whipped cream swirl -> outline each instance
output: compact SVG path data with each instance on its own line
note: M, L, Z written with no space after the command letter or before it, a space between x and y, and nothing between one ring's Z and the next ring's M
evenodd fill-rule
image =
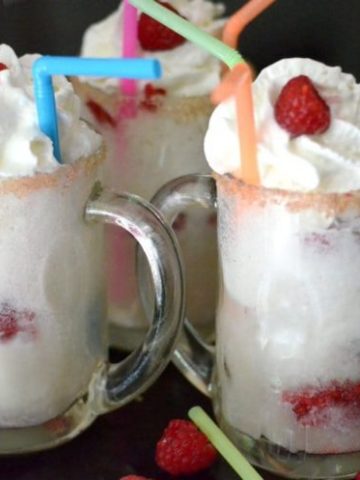
M153 83L166 89L171 95L184 96L193 96L209 94L220 81L221 65L218 59L206 51L190 42L186 42L171 50L151 52L139 49L139 56L146 58L156 58L160 61L163 71L162 78ZM88 57L117 57L121 55L122 49L123 25L123 5L121 4L119 9L103 20L90 26L84 34L80 55ZM194 24L203 30L215 36L219 36L226 20L218 18L224 13L224 5L217 3L213 3L206 0L168 0L177 10L181 14ZM115 78L97 79L84 78L83 80L109 93L118 88L118 82Z
M253 92L258 145L257 152L261 183L264 187L306 192L314 191L327 193L334 192L341 193L360 189L360 86L352 75L343 73L339 67L330 67L314 60L299 58L282 60L264 69L253 84ZM292 78L302 74L307 75L312 81L321 96L330 107L331 115L330 127L323 133L318 135L304 135L293 137L277 123L274 117L274 105L283 86ZM217 107L210 118L209 126L205 139L205 154L211 169L221 174L234 172L240 165L239 144L236 122L235 99L231 98Z
M49 172L59 167L59 164L53 156L53 148L50 139L41 132L38 125L38 120L33 90L33 85L31 68L33 63L40 55L28 55L18 58L12 49L3 43L0 47L0 63L7 67L0 71L0 177L33 175L38 172ZM71 163L83 156L87 156L95 152L101 146L101 137L88 127L80 118L80 100L74 93L72 85L63 76L58 76L53 79L58 116L60 141L63 163Z

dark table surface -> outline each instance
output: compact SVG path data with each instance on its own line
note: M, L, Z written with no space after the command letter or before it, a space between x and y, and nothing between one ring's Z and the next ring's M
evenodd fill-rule
M275 4L264 13L245 30L241 39L240 51L259 69L281 58L296 56L308 56L331 65L340 65L345 72L353 73L360 81L360 37L359 33L360 11L360 0L277 0ZM119 0L0 0L0 42L6 42L13 46L19 54L30 52L53 54L78 54L82 35L88 25L103 18L117 7ZM244 4L246 0L223 0L229 14Z
M210 401L186 382L171 364L156 383L138 400L116 411L98 418L88 430L72 441L56 449L23 457L12 457L0 459L0 480L118 480L121 476L135 473L157 480L171 480L175 478L161 471L156 465L154 459L154 451L156 443L169 420L176 418L187 418L187 412L193 405L201 405L208 413L212 413ZM211 469L194 476L186 477L187 480L240 480L224 461L220 460ZM275 478L263 473L266 480ZM178 480L185 480L184 476Z

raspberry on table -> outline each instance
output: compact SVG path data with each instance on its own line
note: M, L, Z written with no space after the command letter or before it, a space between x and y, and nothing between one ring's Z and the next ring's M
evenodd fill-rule
M170 50L186 42L185 38L180 35L146 14L142 13L139 18L138 27L138 37L140 45L144 50L153 51ZM158 1L158 3L173 12L178 14L178 12L172 5L167 2Z
M329 127L331 118L330 109L315 87L310 78L304 75L300 75L289 80L282 89L275 104L275 117L278 124L293 136L297 136L305 134L320 134L326 131Z
M187 420L175 419L170 422L164 431L162 436L158 442L156 448L156 462L160 468L175 476L180 475L188 475L193 474L210 467L217 458L217 452L202 432L201 433L192 422Z

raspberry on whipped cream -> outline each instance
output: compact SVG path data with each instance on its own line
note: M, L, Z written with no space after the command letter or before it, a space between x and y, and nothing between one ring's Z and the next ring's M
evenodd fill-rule
M312 82L310 78L304 75L299 75L289 80L280 92L275 104L274 109L275 117L278 124L295 137L301 135L311 135L323 133L328 129L331 121L330 110L326 102L322 99Z
M143 50L154 51L172 50L185 42L186 39L166 26L149 16L143 12L140 15L138 23L138 36L139 42ZM170 3L161 1L160 4L164 7L177 14L179 14L178 12Z
M0 70L0 177L11 176L22 176L31 175L38 172L47 172L55 170L59 165L53 155L53 149L50 139L43 134L39 128L34 96L31 66L39 55L28 55L18 58L12 49L6 45L0 45L0 63L6 67ZM62 76L56 76L53 80L57 107L61 148L64 163L71 163L81 157L87 156L99 149L102 139L80 119L80 99L75 95L72 85Z
M360 98L360 86L352 75L343 73L339 67L330 67L316 61L304 58L283 59L264 69L253 83L253 92L258 145L257 151L261 183L264 187L306 192L312 191L342 193L360 188L360 118L359 114ZM320 134L294 136L279 125L274 116L274 107L282 89L289 80L300 75L306 75L314 85L319 94L330 108L331 122L327 130ZM221 174L234 172L240 166L238 136L236 126L235 100L231 98L217 107L211 117L205 140L205 153L210 166L216 172Z
M157 81L156 85L166 89L171 95L184 96L188 97L209 94L220 81L221 67L220 61L208 52L190 42L186 41L174 48L167 50L148 51L140 49L139 56L153 58L155 54L162 66L163 70L162 78ZM95 56L104 57L118 57L122 50L123 5L121 2L119 9L103 20L90 26L84 35L81 51L82 56L91 57ZM219 34L224 25L225 19L218 18L224 13L224 5L217 3L213 3L207 0L169 0L169 4L173 6L180 14L198 27L215 36ZM83 80L109 93L114 91L119 87L116 79L109 78L105 79L87 79ZM143 82L138 82L143 86Z

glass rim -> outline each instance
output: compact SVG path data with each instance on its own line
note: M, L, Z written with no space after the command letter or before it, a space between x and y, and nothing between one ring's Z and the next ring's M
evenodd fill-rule
M81 157L74 162L58 165L54 170L47 172L37 172L33 175L19 176L0 177L0 196L3 195L13 194L15 197L22 198L35 191L54 188L61 186L71 185L74 181L83 175L90 174L98 168L105 161L105 147L103 143L95 152L90 155Z
M332 214L338 214L343 212L352 208L360 211L360 189L352 191L340 193L332 192L301 192L299 191L265 187L261 185L250 185L235 177L231 174L225 174L211 173L217 185L230 194L236 196L246 197L249 201L251 200L255 203L262 204L265 202L282 204L295 211L308 209L316 207L319 210L323 210Z

